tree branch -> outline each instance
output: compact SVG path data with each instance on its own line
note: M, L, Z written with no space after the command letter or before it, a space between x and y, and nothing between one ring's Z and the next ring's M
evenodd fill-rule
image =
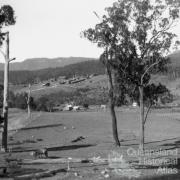
M146 74L150 69L151 68L159 63L161 61L158 61L154 63L149 66L145 71L141 77L141 84L143 84L143 79Z
M94 10L93 12L98 19L101 20L102 20L99 16Z
M10 63L12 61L16 60L16 58L11 58L13 59L9 59L8 62Z
M146 123L148 114L152 106L152 104L151 102L146 112L146 114L144 120L144 126L145 124Z
M163 33L170 29L173 24L174 21L173 21L169 24L170 25L163 28L163 29L158 31L155 35L152 36L147 44L147 46L144 50L141 56L141 58L145 58L144 57L148 50L151 46L152 42L154 42L156 39L157 41L157 39L161 33Z

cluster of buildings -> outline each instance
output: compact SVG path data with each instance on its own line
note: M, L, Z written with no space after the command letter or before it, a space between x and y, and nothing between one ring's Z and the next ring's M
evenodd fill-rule
M64 76L60 76L56 81L60 83L58 84L74 84L79 83L91 78L97 74L90 74L92 75L82 76L76 76L76 75L71 78L68 78L68 79ZM47 82L42 84L42 86L51 86L51 83L55 82L55 79L51 79Z

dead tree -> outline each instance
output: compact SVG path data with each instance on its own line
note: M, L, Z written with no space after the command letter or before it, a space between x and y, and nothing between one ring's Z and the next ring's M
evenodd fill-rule
M3 55L5 59L4 70L4 93L3 98L4 96L3 103L3 120L4 122L2 136L2 150L6 152L7 152L7 145L8 129L8 101L9 85L9 63L14 60L15 60L15 58L11 59L9 57L9 32L7 32L5 33L6 37L6 48L5 52L6 51L4 54L1 50L1 52Z

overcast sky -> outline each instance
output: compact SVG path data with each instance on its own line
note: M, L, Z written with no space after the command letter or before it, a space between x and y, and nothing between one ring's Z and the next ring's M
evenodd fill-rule
M10 57L16 57L17 61L21 61L28 58L41 57L53 58L54 57L67 57L71 56L86 57L99 57L101 50L87 40L80 37L80 32L90 27L92 27L99 22L98 18L93 14L93 11L96 11L99 15L103 15L104 8L111 5L115 0L1 0L0 5L7 4L11 5L14 8L17 19L16 18L16 23L13 27L9 28L10 32ZM175 28L175 32L180 36L180 26ZM1 63L3 60L2 56L0 56Z

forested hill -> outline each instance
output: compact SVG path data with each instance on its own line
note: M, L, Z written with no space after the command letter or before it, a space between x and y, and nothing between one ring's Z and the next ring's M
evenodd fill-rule
M74 75L82 75L99 74L103 74L105 73L104 66L97 60L92 60L90 61L86 61L78 63L65 66L64 67L50 68L40 70L32 71L10 71L10 82L14 84L22 84L33 83L37 81L42 81L47 80L53 78L57 78L60 76L72 77ZM3 71L0 71L0 83L4 82L3 81Z
M80 59L76 58L79 59L76 61L83 61L77 63L74 61L76 63L72 64L73 61L69 62L66 62L67 64L70 63L70 65L67 65L63 67L49 68L31 71L26 70L16 71L10 71L10 82L14 84L21 84L34 83L34 82L47 80L53 78L57 78L60 76L72 77L74 75L81 75L100 74L104 74L105 72L104 67L99 61L94 59L92 60L88 60L88 58L83 59L85 58ZM174 78L180 77L180 51L177 51L169 56L171 60L171 62L172 68L169 68L169 72L167 72L167 75L172 75L176 77ZM2 85L3 81L3 71L0 71L0 82Z
M37 58L27 59L21 62L12 62L10 65L10 70L14 71L18 71L22 70L24 71L28 70L31 71L43 69L50 68L63 67L68 65L77 63L92 60L97 60L93 58L77 57L60 57L58 58L51 58L53 59L45 58ZM4 64L2 63L0 63L0 70L3 70L4 66Z

